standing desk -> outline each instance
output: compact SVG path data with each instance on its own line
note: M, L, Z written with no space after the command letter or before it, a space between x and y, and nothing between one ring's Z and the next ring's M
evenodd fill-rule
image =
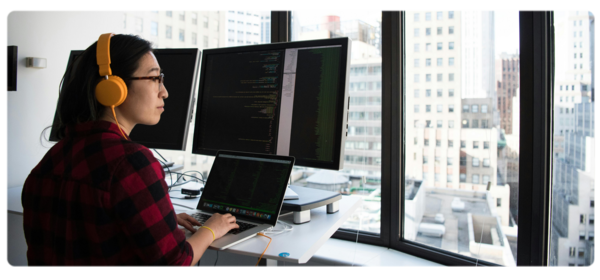
M293 226L293 230L278 234L267 234L273 240L262 258L267 259L267 265L275 265L277 261L282 261L303 264L307 262L318 250L362 204L362 199L350 196L343 196L339 203L339 211L332 214L328 214L326 205L310 210L310 222L302 224L294 224L294 219L292 213L279 217L279 220ZM229 248L223 251L259 258L269 242L268 238L260 236L255 236L250 239ZM192 199L172 199L176 213L186 212L191 210L174 204L181 204L195 209L199 201L199 197ZM183 197L184 195L175 191L170 192L172 197ZM280 223L275 228L276 231L284 228ZM288 257L280 257L280 253L289 253ZM190 232L185 230L187 237L192 236Z
M339 211L332 214L327 214L326 206L319 207L311 210L311 221L307 223L298 225L293 223L293 215L289 214L278 219L293 226L293 230L279 234L270 235L272 241L263 257L267 261L267 265L275 265L278 261L282 261L302 264L307 262L318 250L352 214L356 210L362 205L362 201L359 197L345 196L339 201ZM259 258L270 240L261 236L256 236L224 251ZM17 215L22 215L21 197L22 187L8 188L8 212ZM200 197L192 199L172 199L176 213L186 212L191 210L174 204L181 204L195 209ZM8 248L9 255L14 254L24 257L26 248L23 235L20 248ZM176 192L177 188L175 186L170 193L172 197L184 197L181 193ZM285 252L289 253L289 257L280 257L279 254ZM8 229L22 234L22 227L17 229ZM190 232L185 230L187 237L191 236ZM284 227L278 224L276 230Z

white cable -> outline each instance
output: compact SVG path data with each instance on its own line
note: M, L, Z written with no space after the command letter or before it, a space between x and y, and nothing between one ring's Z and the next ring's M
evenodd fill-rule
M359 215L359 225L357 231L357 235L356 239L354 255L352 265L353 267L354 265L356 255L356 251L358 246L358 238L360 230L361 222L362 218L360 214Z
M482 243L482 237L484 229L485 224L482 224L481 235L479 242L480 244L478 250L477 258L476 263L476 268L478 265L478 261L480 257L480 251Z
M274 231L274 227L272 227L268 229L263 232L265 234L271 234L276 235L293 230L293 226L281 221L276 222L279 223L283 225L284 227L284 229L276 231Z

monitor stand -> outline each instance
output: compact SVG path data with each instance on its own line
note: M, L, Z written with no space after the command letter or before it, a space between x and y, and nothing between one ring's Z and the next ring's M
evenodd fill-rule
M282 212L293 212L294 219L293 217L294 224L300 224L310 222L310 210L322 206L327 206L327 213L332 214L339 211L339 201L342 197L340 193L304 187L290 185L288 188L297 193L299 199L291 200L284 200L282 207Z

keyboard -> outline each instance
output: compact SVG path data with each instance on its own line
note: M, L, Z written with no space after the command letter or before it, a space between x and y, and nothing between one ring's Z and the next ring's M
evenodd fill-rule
M234 234L238 234L249 229L256 227L256 225L239 221L235 221L239 226L239 228L233 229L228 232L229 233ZM191 215L194 218L203 224L212 216L210 215L200 213L196 213Z

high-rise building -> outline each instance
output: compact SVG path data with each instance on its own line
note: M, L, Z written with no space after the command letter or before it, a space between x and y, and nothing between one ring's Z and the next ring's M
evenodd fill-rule
M462 62L461 67L462 87L461 98L486 98L495 97L495 77L494 73L495 63L495 47L494 36L495 32L494 23L494 13L490 11L461 11L460 37L461 45L460 49Z
M568 13L564 21L557 23L556 58L556 75L554 107L554 146L551 240L550 253L550 264L564 266L589 266L594 260L594 240L595 162L594 119L595 115L594 102L594 30L595 20L593 15L586 11L576 11Z
M261 30L264 30L264 25L261 29L262 22L260 12L246 11L233 11L231 10L226 12L226 19L227 41L226 46L237 46L259 44L265 39L261 35Z
M513 134L512 118L514 109L513 106L512 101L519 87L519 72L520 74L519 65L519 58L518 54L508 55L510 54L503 53L496 61L496 84L497 106L500 118L500 123L499 121L500 128L504 130L505 134Z
M222 28L224 21L223 12L215 11L149 11L147 12L128 12L124 14L124 27L127 33L137 35L152 42L154 48L215 48L224 45L224 38L220 34L220 28Z

